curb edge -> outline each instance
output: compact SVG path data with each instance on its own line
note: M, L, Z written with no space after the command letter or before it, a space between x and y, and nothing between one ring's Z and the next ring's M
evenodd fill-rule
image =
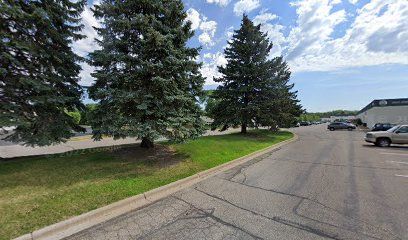
M228 170L251 160L257 157L282 147L298 140L299 136L292 132L293 136L292 138L246 155L222 164L168 184L148 191L110 204L90 211L82 214L42 228L16 238L14 240L29 240L40 239L44 240L53 239L62 239L69 236L124 214L136 210L140 209L154 202L164 198L176 192L186 188L206 179L219 173Z

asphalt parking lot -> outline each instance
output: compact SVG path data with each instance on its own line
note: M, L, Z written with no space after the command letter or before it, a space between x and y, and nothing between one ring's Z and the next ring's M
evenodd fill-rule
M299 135L299 140L276 151L260 157L248 163L208 179L139 210L131 212L71 236L70 239L408 239L408 146L396 146L388 148L379 148L364 142L364 132L356 131L328 131L325 124L297 128L293 130Z

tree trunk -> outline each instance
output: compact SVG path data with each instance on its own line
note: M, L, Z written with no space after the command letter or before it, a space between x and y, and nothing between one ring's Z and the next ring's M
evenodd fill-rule
M274 126L270 126L269 130L273 132L277 132L279 130L276 126L275 124Z
M241 133L245 133L243 134L247 133L247 124L245 123L244 122L241 126Z
M148 138L147 137L143 137L140 145L143 148L153 148L154 146L154 142Z

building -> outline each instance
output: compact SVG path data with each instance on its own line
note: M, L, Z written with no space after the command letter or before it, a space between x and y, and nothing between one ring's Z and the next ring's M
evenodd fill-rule
M324 122L331 122L331 118L321 118L321 121Z
M330 122L338 122L336 121L342 122L347 121L351 121L357 118L355 117L357 116L330 116Z
M357 116L363 123L367 125L367 127L371 128L377 123L405 124L408 124L408 98L400 98L398 99L387 99L375 100L358 112Z

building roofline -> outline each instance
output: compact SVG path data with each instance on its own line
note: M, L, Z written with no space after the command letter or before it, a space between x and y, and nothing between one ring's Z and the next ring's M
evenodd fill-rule
M378 99L374 100L358 112L357 115L358 115L374 107L378 107L395 106L408 106L408 98L398 98L396 99Z

